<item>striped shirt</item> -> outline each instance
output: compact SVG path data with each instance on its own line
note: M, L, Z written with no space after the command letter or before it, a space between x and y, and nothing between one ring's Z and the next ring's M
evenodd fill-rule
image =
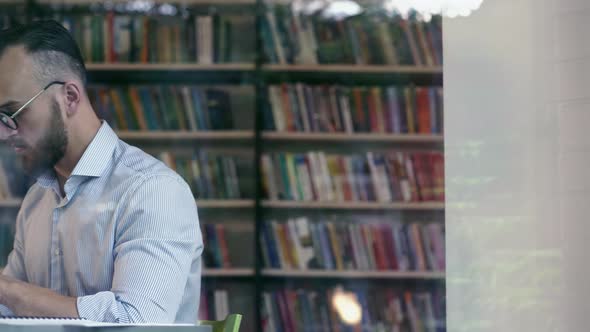
M65 197L61 196L58 182L53 169L39 177L25 197L17 217L14 247L2 274L49 289L61 295L77 298L77 307L80 317L95 321L129 323L196 323L200 291L201 257L203 245L195 201L189 187L181 177L158 160L140 150L121 141L104 121L98 132L77 164L64 186ZM4 306L1 314L11 314Z

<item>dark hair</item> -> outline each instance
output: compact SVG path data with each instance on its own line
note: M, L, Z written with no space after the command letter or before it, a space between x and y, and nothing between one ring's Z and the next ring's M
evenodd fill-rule
M77 44L67 29L57 22L53 20L43 20L24 25L18 25L4 30L0 30L0 57L8 47L22 45L28 53L32 56L38 67L36 71L39 79L43 84L56 79L64 79L60 77L65 72L70 72L78 77L83 84L86 85L86 70L81 53Z

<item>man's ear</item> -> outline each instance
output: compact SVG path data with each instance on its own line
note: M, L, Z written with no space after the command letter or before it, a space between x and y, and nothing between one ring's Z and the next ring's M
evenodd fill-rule
M73 116L78 110L81 101L82 95L81 87L75 82L68 82L64 85L65 95L65 107L66 113L68 117Z

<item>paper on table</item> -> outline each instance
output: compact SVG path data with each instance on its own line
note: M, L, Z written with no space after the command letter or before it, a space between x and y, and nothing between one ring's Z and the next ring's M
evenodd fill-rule
M152 323L138 324L127 324L111 323L97 322L83 319L71 318L54 318L46 317L48 318L40 317L41 318L33 317L4 317L0 319L0 325L42 326L52 325L69 326L103 327L142 326L196 326L193 324L156 324Z

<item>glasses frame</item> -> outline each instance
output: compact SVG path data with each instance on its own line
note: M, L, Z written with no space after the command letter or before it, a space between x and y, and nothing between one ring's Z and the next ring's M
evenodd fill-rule
M53 85L58 84L63 85L67 83L60 81L53 81L48 84L41 90L35 95L31 98L23 105L16 111L10 115L5 112L0 112L0 122L6 127L12 130L18 130L18 124L15 118L33 102L44 92ZM10 119L14 124L14 128L7 123L6 118Z

